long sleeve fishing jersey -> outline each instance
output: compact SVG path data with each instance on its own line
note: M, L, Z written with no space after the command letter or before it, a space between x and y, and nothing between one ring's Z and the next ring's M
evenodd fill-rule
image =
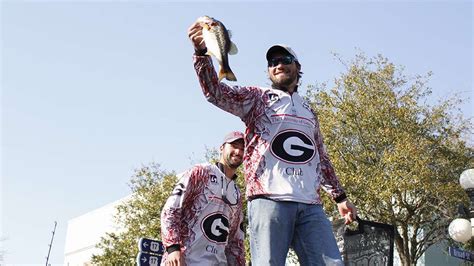
M245 254L243 240L244 236L243 225L242 200L239 188L232 179L227 178L220 168L216 165L208 164L199 164L180 175L177 183L171 195L166 202L161 214L161 231L162 241L167 251L171 247L178 247L185 258L186 265L245 265ZM169 254L165 253L162 261L166 261Z
M296 92L290 94L279 89L245 86L230 86L219 81L210 57L194 55L194 66L204 95L208 101L221 109L238 116L246 125L245 137L244 168L246 183L246 195L250 200L256 197L263 196L274 200L299 202L311 204L321 204L320 191L321 186L337 202L344 200L346 196L325 150L317 116L307 102Z

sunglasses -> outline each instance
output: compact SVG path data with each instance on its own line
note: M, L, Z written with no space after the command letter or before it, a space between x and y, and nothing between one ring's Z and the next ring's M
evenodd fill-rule
M289 56L287 56L272 58L269 60L268 61L268 67L275 67L280 64L280 63L284 65L288 65L296 61L294 57L287 55Z
M237 205L238 203L238 199L237 197L235 202L230 202L226 196L226 194L230 183L231 182L227 183L225 190L226 193L224 193L224 178L225 177L221 176L221 192L222 200L227 204L231 206ZM237 192L237 188L234 182L234 188Z

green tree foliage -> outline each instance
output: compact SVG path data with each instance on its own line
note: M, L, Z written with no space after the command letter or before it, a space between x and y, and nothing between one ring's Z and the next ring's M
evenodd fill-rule
M171 173L160 170L159 165L154 163L137 169L131 179L130 184L132 192L131 198L117 207L117 213L115 217L116 224L122 229L117 232L106 233L97 246L102 252L93 256L92 263L102 265L134 265L136 257L138 253L138 239L145 237L157 239L161 239L160 232L161 232L160 219L161 210L173 189L177 179L174 173Z
M431 73L424 76L408 77L403 75L403 68L397 67L381 55L370 59L360 52L352 62L346 63L341 60L347 71L337 78L333 87L328 89L324 84L310 86L307 97L318 114L325 143L335 168L346 190L357 207L362 218L391 224L396 227L396 247L403 265L415 265L420 256L434 243L447 238L447 227L455 215L457 205L461 202L468 202L466 195L457 182L461 171L474 166L472 144L467 144L465 138L472 130L472 125L455 110L462 101L458 96L429 106L427 100L431 90L427 86ZM332 215L338 216L333 210Z

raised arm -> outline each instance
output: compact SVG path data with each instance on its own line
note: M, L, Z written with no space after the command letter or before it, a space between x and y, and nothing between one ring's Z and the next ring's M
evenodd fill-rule
M239 117L244 121L246 121L248 115L252 110L261 98L262 90L256 87L252 87L230 86L222 82L219 82L218 77L212 62L210 56L206 55L207 49L202 34L202 27L199 22L195 22L188 28L188 35L195 51L193 59L195 68L202 91L207 100L218 107Z

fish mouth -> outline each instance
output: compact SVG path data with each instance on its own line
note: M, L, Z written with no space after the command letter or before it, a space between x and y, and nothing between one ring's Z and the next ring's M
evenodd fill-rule
M200 22L210 22L214 21L211 17L207 16L201 16L203 17L199 17L198 20Z
M212 27L218 25L218 22L214 19L208 16L204 16L199 18L198 17L198 21L202 26L207 25L207 27Z
M200 21L199 24L204 28L208 30L214 27L218 26L218 23L217 23L213 21Z

